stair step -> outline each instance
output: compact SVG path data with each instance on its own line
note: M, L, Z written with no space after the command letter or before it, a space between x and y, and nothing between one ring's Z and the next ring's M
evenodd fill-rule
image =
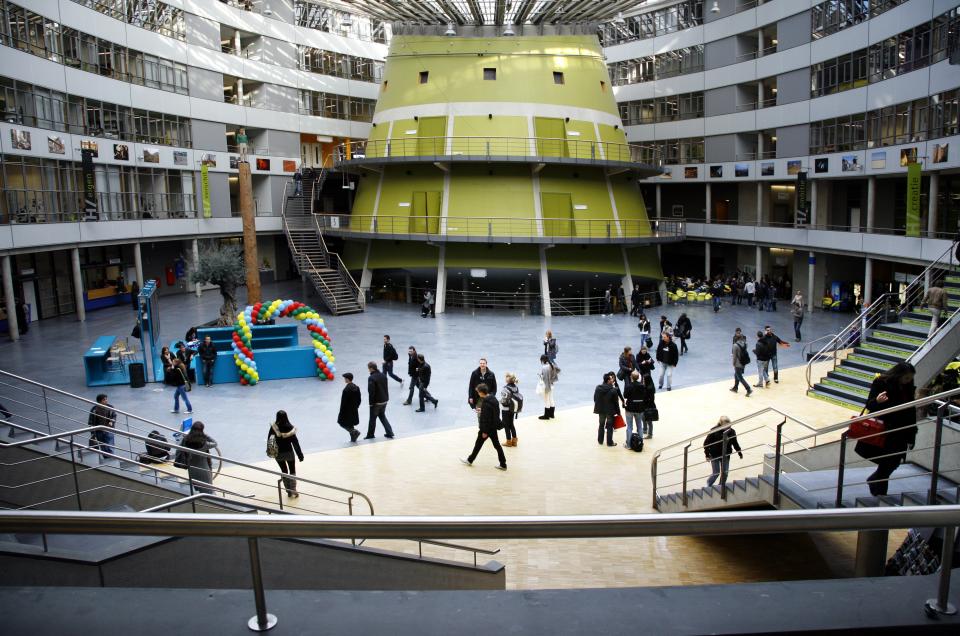
M888 330L885 328L874 330L870 336L878 339L883 342L888 342L903 347L910 348L915 351L925 343L926 337L911 336Z
M858 369L875 372L882 372L888 370L895 364L891 361L863 354L850 354L843 360L843 364Z
M874 357L887 360L896 363L905 360L911 353L906 351L883 346L869 342L863 343L853 349L855 353L862 353Z
M869 389L861 386L829 378L825 378L815 384L815 388L821 389L827 392L832 393L853 401L857 401L860 398L866 399L869 394Z
M862 410L865 401L858 403L850 399L846 399L837 395L823 391L817 388L807 390L807 396L822 400L832 404L858 412Z
M882 325L881 329L889 332L896 333L911 337L919 338L925 341L929 327L929 323L923 326L907 323L899 322L901 323L890 323Z
M833 371L828 372L827 377L831 379L836 380L850 384L860 386L869 389L874 378L872 376L868 379L862 376L869 376L869 374L858 371L854 369L846 368L841 366ZM854 375L852 374L862 374L863 375Z
M927 493L913 492L901 493L901 505L906 506L927 505Z

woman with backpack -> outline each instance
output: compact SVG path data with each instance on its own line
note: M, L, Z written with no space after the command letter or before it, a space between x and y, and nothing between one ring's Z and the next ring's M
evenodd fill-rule
M296 479L295 456L303 463L304 457L296 433L295 427L291 424L285 411L281 410L277 412L275 421L270 425L267 438L267 454L275 459L280 468L281 472L291 477L283 477L284 484L287 496L295 498L299 496L296 487Z
M545 420L554 418L555 404L553 393L553 386L557 382L560 369L545 354L540 357L541 369L540 367L539 376L537 388L537 393L543 397L545 407L544 414L537 419Z
M546 330L545 337L543 342L544 346L544 354L549 358L551 362L555 362L558 352L558 346L557 341L551 330Z
M523 405L523 398L517 386L518 380L517 375L508 371L505 375L506 384L502 390L500 396L501 410L501 420L506 436L506 440L503 445L510 447L516 447L518 440L515 425L515 420L522 409Z
M691 337L692 323L685 313L682 313L678 319L675 328L675 334L680 338L680 353L681 357L688 349L685 341Z
M733 337L732 352L732 360L734 371L734 376L735 382L734 387L729 390L737 394L740 383L742 383L746 391L746 397L752 396L752 390L743 375L746 365L750 363L750 357L747 348L747 339L742 333L741 329L737 328Z

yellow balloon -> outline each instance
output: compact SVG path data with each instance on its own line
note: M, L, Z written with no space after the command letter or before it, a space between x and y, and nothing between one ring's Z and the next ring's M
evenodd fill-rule
M331 355L329 357L330 362L334 362L335 361L335 357Z

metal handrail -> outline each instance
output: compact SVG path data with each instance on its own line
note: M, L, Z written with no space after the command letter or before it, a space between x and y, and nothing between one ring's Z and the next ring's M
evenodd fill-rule
M311 203L311 215L319 242L329 262L331 256L335 259L334 263L342 281L344 281L353 288L357 302L360 304L361 308L365 308L365 296L338 254L329 250L324 239L322 229L318 221L318 217L317 204L318 198L313 195ZM322 169L314 187L319 186L322 190L322 186L325 181L327 172L326 169Z
M809 388L813 389L812 374L812 367L814 363L827 357L832 357L834 370L838 364L837 351L845 349L851 340L854 333L859 332L861 338L865 337L865 331L880 322L891 305L895 307L909 307L919 303L918 292L922 293L925 288L927 279L934 270L943 269L943 257L947 257L946 268L952 267L953 244L930 263L902 292L891 292L883 294L874 301L807 362L806 369L806 380ZM918 350L931 340L932 336L928 336Z

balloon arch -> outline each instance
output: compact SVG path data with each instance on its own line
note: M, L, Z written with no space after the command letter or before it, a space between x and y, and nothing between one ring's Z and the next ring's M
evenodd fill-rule
M314 349L317 374L321 380L333 380L336 370L333 364L335 360L328 333L323 320L315 310L303 303L295 301L278 299L268 303L257 303L248 307L237 315L232 336L232 345L235 363L238 368L241 385L254 385L260 380L252 348L252 325L268 322L277 318L289 316L304 322L311 335Z

